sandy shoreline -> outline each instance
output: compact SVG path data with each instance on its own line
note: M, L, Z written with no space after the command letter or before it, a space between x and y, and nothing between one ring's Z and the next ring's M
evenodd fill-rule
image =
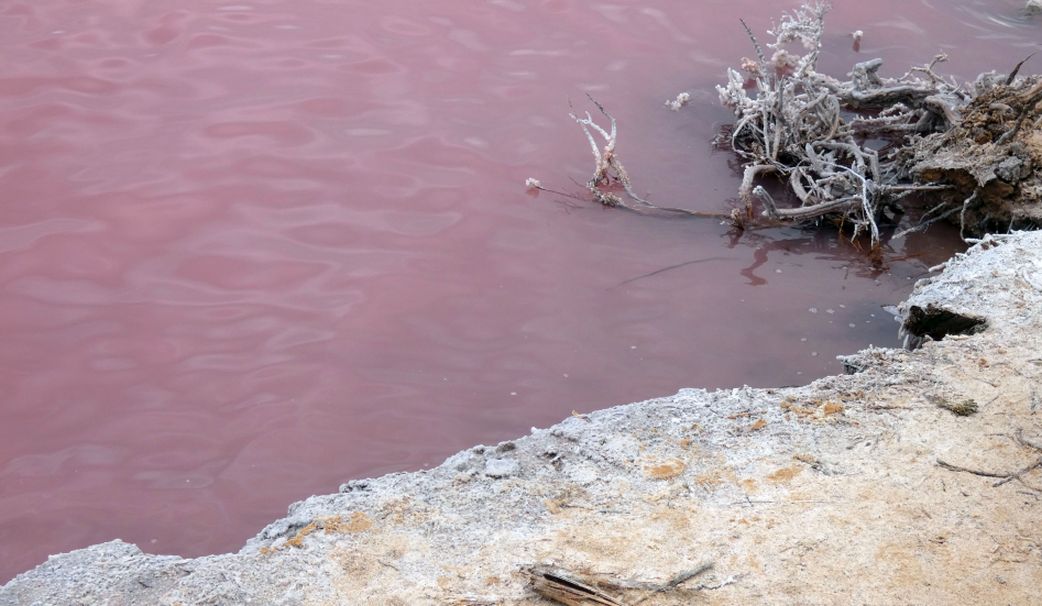
M1042 585L1042 469L1028 469L1042 454L1042 388L1042 231L985 240L949 262L941 275L921 281L900 308L912 339L953 332L914 351L871 348L845 359L854 374L824 378L801 388L684 390L674 396L601 410L496 446L479 446L457 454L435 469L349 482L337 494L316 496L291 506L288 516L272 523L237 553L189 559L145 554L132 545L115 541L55 556L0 588L0 605L61 604L551 604L532 592L530 567L550 563L586 579L617 587L604 590L628 605L647 596L644 605L761 603L866 604L1038 603ZM712 568L669 590L651 594L645 588L710 562Z

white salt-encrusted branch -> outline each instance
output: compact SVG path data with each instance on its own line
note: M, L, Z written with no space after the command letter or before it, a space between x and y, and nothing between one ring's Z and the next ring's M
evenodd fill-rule
M716 88L723 104L734 112L736 120L730 139L732 149L742 160L746 170L738 194L748 204L759 200L770 217L799 221L834 214L853 227L854 235L867 231L874 247L881 243L876 219L882 207L895 196L906 195L894 187L902 184L903 175L893 154L884 157L863 143L867 138L902 137L949 127L958 121L958 109L970 99L956 84L938 75L933 69L947 58L941 55L897 80L880 76L881 58L856 63L845 82L816 71L828 3L814 2L787 14L768 33L774 38L764 45L772 54L768 58L744 22L760 63L753 65L743 58L743 70L727 69L727 81ZM756 190L757 179L770 173L787 181L803 208L779 209L764 191ZM873 113L862 117L856 112L867 109Z

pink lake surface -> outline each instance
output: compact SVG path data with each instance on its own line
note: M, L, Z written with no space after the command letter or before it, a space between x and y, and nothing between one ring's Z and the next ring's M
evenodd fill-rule
M728 209L738 182L730 155L710 150L710 137L729 118L712 89L727 67L752 51L737 18L761 32L784 3L672 0L635 2L386 0L88 1L31 0L0 5L0 582L58 552L120 537L153 552L195 555L234 550L297 499L334 490L347 479L433 466L460 448L507 439L581 411L671 393L684 386L789 385L841 370L834 357L868 345L896 345L896 324L881 306L898 302L917 278L959 245L941 229L892 244L888 271L874 271L850 245L831 235L793 230L762 231L736 238L715 221L649 218L524 190L527 176L575 193L592 168L587 143L567 116L569 99L582 108L588 91L619 117L621 154L638 188L660 203L702 210ZM881 55L893 76L943 50L952 56L945 69L964 79L991 68L1008 69L1037 46L1040 22L1020 16L1021 1L836 2L821 68L842 75L853 62ZM663 100L690 90L694 103L679 114L664 110ZM865 30L861 53L852 52L848 31ZM630 282L631 278L690 261L699 261Z

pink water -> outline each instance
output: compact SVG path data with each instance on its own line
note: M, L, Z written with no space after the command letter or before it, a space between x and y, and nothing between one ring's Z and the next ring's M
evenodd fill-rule
M0 496L0 583L53 553L119 537L155 552L191 555L233 550L296 499L333 490L346 479L434 465L459 448L506 439L583 410L674 392L682 386L787 385L840 370L834 356L869 344L894 345L896 324L881 307L899 300L917 277L957 245L939 230L894 244L889 271L874 271L843 241L794 229L734 238L713 221L647 218L524 192L527 176L573 192L591 169L588 148L566 112L590 91L621 120L620 151L639 189L661 203L708 210L726 209L738 183L727 155L710 151L708 140L727 116L711 88L738 57L751 53L736 18L762 31L775 2L669 0L613 4L573 1L262 0L158 2L23 1L0 4ZM855 60L883 55L893 72L945 49L957 76L1011 66L1034 48L1039 22L1017 16L1021 1L890 2L837 3L822 68L841 73ZM686 88L695 102L678 115L664 110L662 101ZM866 30L860 55L852 51L847 31ZM695 260L700 261L627 283L636 276Z

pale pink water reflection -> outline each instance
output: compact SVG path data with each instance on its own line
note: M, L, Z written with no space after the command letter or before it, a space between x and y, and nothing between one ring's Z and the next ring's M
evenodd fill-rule
M578 411L673 392L679 387L794 383L839 370L833 356L871 344L895 344L895 324L879 306L899 300L915 278L953 249L952 239L932 233L896 247L890 272L874 273L842 241L795 231L756 234L734 242L715 222L647 218L526 195L522 183L530 175L563 189L587 176L590 156L566 105L591 91L621 119L620 150L639 188L657 200L704 210L725 208L737 185L726 154L711 153L707 141L727 115L711 91L726 66L751 51L736 18L764 29L768 2L659 0L619 4L557 0L525 2L353 1L118 2L37 0L0 5L0 327L0 582L48 554L120 537L157 552L193 555L234 549L294 500L335 489L344 479L433 465L461 447L504 439ZM1039 23L1018 17L1019 2L964 1L932 9L926 2L837 3L823 67L840 73L859 57L883 55L894 72L946 49L959 76L1016 62L1034 46ZM661 104L684 88L694 95L693 105L676 115ZM853 53L846 31L866 30L860 55ZM697 260L674 270L627 282L642 274Z

